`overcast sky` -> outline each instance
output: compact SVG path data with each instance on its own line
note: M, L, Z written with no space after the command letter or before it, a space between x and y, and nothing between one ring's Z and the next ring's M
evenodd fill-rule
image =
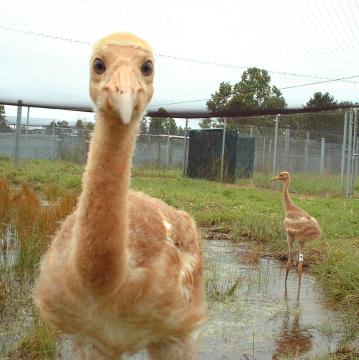
M272 78L272 83L281 88L289 107L303 106L315 91L327 91L340 101L344 100L359 101L359 5L357 0L228 0L142 1L134 0L80 1L58 0L4 1L0 5L0 102L18 100L39 104L82 106L91 106L88 91L88 60L91 50L91 44L99 38L113 31L130 31L148 40L154 47L156 54L156 66L155 93L151 107L198 109L204 108L205 102L216 89L221 81L238 82L243 71L248 67L257 66L268 70ZM31 116L70 119L84 116L91 119L91 114L84 114L32 109ZM335 79L353 76L350 80L323 83L287 89L283 88ZM15 108L6 107L7 114L15 115Z

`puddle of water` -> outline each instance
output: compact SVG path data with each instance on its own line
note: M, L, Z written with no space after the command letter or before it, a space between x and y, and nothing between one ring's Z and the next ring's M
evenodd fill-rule
M16 234L14 229L11 225L7 225L3 235L0 238L0 268L7 269L11 268L15 264L17 257L17 239Z
M298 359L324 355L336 348L340 341L342 324L336 314L324 305L324 297L318 285L312 276L303 272L300 301L296 300L298 279L295 270L291 271L288 280L288 296L284 297L284 283L285 269L279 262L269 259L260 259L258 265L251 265L242 262L239 254L249 252L250 244L234 244L229 241L211 240L205 242L206 274L209 295L208 300L211 318L202 330L202 344L198 360L237 359L279 359L283 356L292 355ZM6 240L8 245L6 255L0 255L0 265L12 266L16 255L15 238L11 235ZM73 359L73 350L69 341L63 341L58 348L58 359ZM126 359L139 360L148 359L146 353L142 352ZM0 340L0 349L4 346ZM22 335L18 333L17 338Z
M276 261L268 259L260 259L257 266L249 265L241 262L238 253L248 251L248 244L236 244L226 241L207 241L205 248L207 262L215 262L220 268L223 282L229 273L235 271L243 279L234 299L225 303L209 301L212 318L204 329L203 334L203 345L199 359L278 359L282 356L289 355L311 357L327 354L331 350L335 349L340 340L340 335L338 331L340 324L335 314L323 304L323 295L313 277L304 273L302 277L301 296L299 301L296 300L298 279L294 270L290 274L288 281L288 295L284 297L284 282L285 270L281 264Z

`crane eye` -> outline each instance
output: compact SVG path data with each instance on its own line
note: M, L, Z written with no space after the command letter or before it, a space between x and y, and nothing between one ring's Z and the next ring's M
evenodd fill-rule
M101 59L97 58L96 58L93 63L93 69L95 73L100 74L104 73L106 69L106 67L104 63Z
M152 61L148 60L149 61L144 62L141 67L141 71L144 76L148 76L152 74L153 70L153 65Z

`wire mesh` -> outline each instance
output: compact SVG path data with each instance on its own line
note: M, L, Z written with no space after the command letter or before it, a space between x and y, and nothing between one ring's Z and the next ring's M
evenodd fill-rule
M163 176L172 173L179 177L182 173L190 177L229 182L249 182L257 186L270 187L269 179L274 173L285 170L300 176L308 176L318 179L330 179L331 185L329 191L338 193L343 192L348 196L352 196L356 188L359 169L357 157L359 140L358 126L353 126L358 114L354 110L338 109L323 112L226 118L226 129L225 142L223 146L224 118L200 119L189 119L187 128L178 125L178 121L163 113L161 117L144 118L141 124L133 161L134 169L145 171L156 171ZM19 152L18 156L23 159L41 159L64 160L85 163L93 124L80 123L70 127L66 121L53 122L47 125L26 125L24 118L17 135L16 124L4 123L0 127L0 155L14 158L16 150L16 140L18 135ZM276 137L275 128L275 119L278 119L278 132Z

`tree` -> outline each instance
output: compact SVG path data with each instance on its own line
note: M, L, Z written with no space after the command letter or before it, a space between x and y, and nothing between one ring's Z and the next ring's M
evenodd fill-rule
M178 128L175 119L170 117L168 117L164 119L164 128L167 134L171 134L173 135L177 134L177 130Z
M147 132L148 126L148 122L146 117L143 117L140 124L140 134L146 134Z
M158 117L151 117L149 123L149 133L152 134L157 134L164 133L164 123L162 118Z
M159 117L151 117L148 126L150 135L151 134L177 134L178 127L177 126L175 119L172 118L167 116L168 115L167 111L163 108L159 108L158 111L159 112L161 116Z
M63 120L64 121L59 121L57 122L57 126L61 128L69 128L69 125L67 121Z
M86 122L80 118L78 118L76 122L75 127L79 130L83 130L85 127Z
M228 109L231 100L233 95L232 90L232 86L227 82L221 82L218 91L217 91L213 94L211 94L211 99L207 101L206 105L208 109L214 112L223 110Z
M315 92L311 98L309 100L304 107L311 108L322 107L324 107L328 106L328 107L337 105L337 101L327 92L323 94L321 93L323 92Z
M6 118L5 110L4 105L0 105L0 132L11 132L13 131L11 127L9 126L7 121Z
M227 82L221 82L217 91L211 95L211 99L206 103L208 109L214 112L218 111L235 109L242 110L267 109L281 109L287 106L286 102L279 89L275 86L270 84L271 78L266 70L253 67L243 72L240 81L232 86L232 85ZM223 118L218 118L219 124L217 122L201 121L200 126L220 127L223 122ZM238 124L234 122L228 124L228 127L233 128L238 128Z
M177 130L177 135L181 136L185 136L185 129L180 126L179 126Z
M217 119L207 118L203 118L198 124L202 129L206 129L213 128L222 127L222 125L218 123Z
M229 104L230 108L247 109L265 109L276 108L281 109L287 106L286 102L279 89L275 86L270 86L271 78L266 70L254 67L248 69L242 74L241 81L234 85L232 93L233 93L232 98Z
M348 107L349 106L354 107L358 107L359 105L359 103L358 102L354 103L351 101L342 101L338 103L338 106Z
M86 130L91 131L94 129L94 123L90 121L85 123Z

